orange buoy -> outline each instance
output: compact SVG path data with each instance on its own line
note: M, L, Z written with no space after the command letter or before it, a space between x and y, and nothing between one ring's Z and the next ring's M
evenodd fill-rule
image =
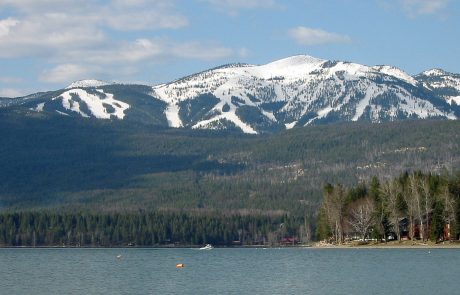
M184 268L185 266L185 264L181 263L177 264L176 263L176 268Z

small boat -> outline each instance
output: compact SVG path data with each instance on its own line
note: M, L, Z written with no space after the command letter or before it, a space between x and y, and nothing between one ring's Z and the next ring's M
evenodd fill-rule
M122 255L120 254L116 256L117 259L121 259L122 257Z
M182 263L178 263L177 265L176 263L176 268L184 268L185 266L186 265Z
M200 248L200 250L209 250L213 249L213 246L210 244L206 244L205 246Z

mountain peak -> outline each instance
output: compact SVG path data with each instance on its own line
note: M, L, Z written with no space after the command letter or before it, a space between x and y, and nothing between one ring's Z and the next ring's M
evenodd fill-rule
M385 65L378 65L371 68L381 73L398 78L398 79L403 80L409 83L409 84L416 85L417 83L416 79L415 79L405 72L397 67Z
M422 72L422 75L429 76L442 76L448 74L445 70L438 68L434 68L436 69L432 69Z
M21 98L12 103L0 101L0 107L21 106L33 111L73 116L90 117L101 119L119 119L150 123L179 128L227 130L239 129L245 133L267 133L309 125L350 121L381 122L417 118L421 119L434 118L455 119L460 118L460 75L449 73L439 69L429 70L413 78L401 69L388 65L370 66L349 62L321 59L306 55L296 55L261 65L230 64L200 72L166 84L151 86L115 84L97 80L83 80L74 82L65 89Z
M114 84L112 83L94 79L87 79L85 80L79 80L72 83L68 86L67 85L66 89L76 88L95 87L99 87Z
M270 63L266 64L266 66L272 65L270 66L288 67L297 66L312 65L316 65L324 62L327 60L317 58L307 55L295 55L293 56L274 61Z
M325 60L306 55L297 55L274 61L270 63L258 66L254 66L251 70L254 75L265 78L269 78L273 76L296 77L305 75L319 68L323 64L328 60Z

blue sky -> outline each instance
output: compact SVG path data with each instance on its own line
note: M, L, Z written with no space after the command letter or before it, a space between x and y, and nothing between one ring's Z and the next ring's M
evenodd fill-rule
M198 71L228 63L239 62L262 64L295 54L306 54L325 59L344 60L369 65L389 64L399 67L410 74L416 74L424 70L437 67L460 74L460 1L454 0L188 0L0 0L0 96L17 96L45 90L60 89L76 80L85 79L156 84L169 81Z

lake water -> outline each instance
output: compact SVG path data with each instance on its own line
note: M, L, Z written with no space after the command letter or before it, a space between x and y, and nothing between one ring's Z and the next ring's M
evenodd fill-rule
M170 294L460 294L459 276L460 260L460 249L321 249L301 248L279 249L232 249L202 251L195 249L0 249L0 294ZM176 269L176 263L184 263L186 268ZM122 259L117 259L117 255L122 255Z

